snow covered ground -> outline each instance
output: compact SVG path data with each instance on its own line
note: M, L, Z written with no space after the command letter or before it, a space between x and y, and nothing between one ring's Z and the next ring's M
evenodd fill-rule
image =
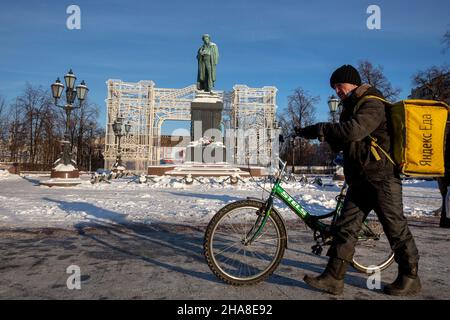
M174 178L159 178L154 182L140 184L130 178L114 180L110 183L91 184L88 176L82 176L83 183L74 187L66 188L39 186L39 182L49 180L49 176L39 175L26 175L22 177L4 172L0 172L0 228L33 228L48 227L71 228L78 224L135 222L142 223L169 222L190 224L207 223L216 212L227 203L250 196L262 198L263 190L253 181L246 179L245 184L241 182L237 185L230 185L228 181L222 183L223 178L203 179L203 184L196 181L191 185L187 185ZM435 181L407 180L404 183L404 210L406 215L415 217L432 216L434 211L440 206L440 194ZM297 183L286 183L282 186L312 213L323 214L333 209L336 203L334 199L340 188L332 184L330 178L324 178L325 186L309 185L301 185ZM297 219L295 215L278 202L281 212L286 219ZM270 184L266 183L265 187L270 190Z

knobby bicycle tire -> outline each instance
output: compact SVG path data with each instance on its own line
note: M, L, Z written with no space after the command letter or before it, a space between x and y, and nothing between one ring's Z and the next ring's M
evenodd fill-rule
M210 222L205 232L204 245L204 254L208 265L214 274L220 279L226 283L233 285L251 285L263 281L274 272L282 260L287 244L287 236L285 227L283 222L277 211L273 209L265 226L262 233L248 246L242 244L245 236L254 224L258 217L258 213L263 205L262 203L254 200L240 200L227 205L218 211ZM241 209L249 209L249 219L247 224L243 215L238 214ZM254 269L257 274L242 275L240 267L241 263L243 268L250 273ZM233 220L227 223L226 218L232 216L233 212L238 215L238 218L230 218ZM260 268L253 266L260 263L264 265ZM239 233L234 240L233 236L233 232ZM234 258L233 255L237 256L242 254L243 258ZM269 254L262 250L269 250L274 252ZM265 240L264 236L275 236ZM274 240L274 245L268 242ZM251 264L242 261L246 261L250 260ZM248 249L249 254L245 255ZM226 251L229 247L230 252ZM257 247L262 245L261 249Z

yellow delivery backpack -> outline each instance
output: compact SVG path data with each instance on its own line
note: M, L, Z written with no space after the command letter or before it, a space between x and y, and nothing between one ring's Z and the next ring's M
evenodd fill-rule
M377 143L376 139L370 135L371 143L371 152L377 160L381 159L379 152L382 152L394 165L398 166L401 173L410 176L422 176L435 177L444 176L445 172L445 163L444 159L445 147L445 133L447 121L450 111L450 107L445 102L430 100L403 100L395 103L391 103L381 98L374 96L365 96L360 100L355 108L355 112L362 103L368 99L376 99L382 101L385 105L387 119L391 137L391 150L383 150Z

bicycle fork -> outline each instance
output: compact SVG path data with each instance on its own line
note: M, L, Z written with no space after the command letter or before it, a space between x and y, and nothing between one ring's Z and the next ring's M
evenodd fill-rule
M270 196L266 203L266 205L262 211L258 211L257 216L258 214L258 216L255 223L242 241L242 244L246 246L251 245L254 240L260 235L266 224L271 212L271 210L273 206L273 196Z

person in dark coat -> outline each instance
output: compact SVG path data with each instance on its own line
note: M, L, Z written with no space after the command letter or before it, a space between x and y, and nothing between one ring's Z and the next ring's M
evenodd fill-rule
M384 104L376 99L367 99L355 110L358 101L367 95L383 96L377 89L367 84L362 84L358 71L352 65L344 65L333 72L329 83L342 101L343 107L339 123L320 123L296 130L298 136L309 139L319 138L328 142L334 151L343 151L344 161L344 174L349 187L342 212L333 231L333 241L327 253L329 260L326 268L322 274L317 277L306 275L304 279L309 285L333 294L342 294L344 286L344 278L348 264L352 261L358 234L365 218L370 211L375 211L393 250L398 267L398 275L394 283L384 286L384 292L393 295L415 295L421 290L418 268L419 253L403 212L402 195L402 183L397 168L381 153L381 159L377 160L370 151L370 135L377 139L377 143L385 150L390 150L390 140Z
M446 132L445 159L445 176L437 179L439 188L442 198L442 205L440 221L439 226L442 228L450 228L450 167L450 114L447 119Z
M442 228L450 228L450 214L447 213L450 209L450 174L446 174L446 176L441 178L437 179L440 192L442 197L442 201L441 214L439 225Z

